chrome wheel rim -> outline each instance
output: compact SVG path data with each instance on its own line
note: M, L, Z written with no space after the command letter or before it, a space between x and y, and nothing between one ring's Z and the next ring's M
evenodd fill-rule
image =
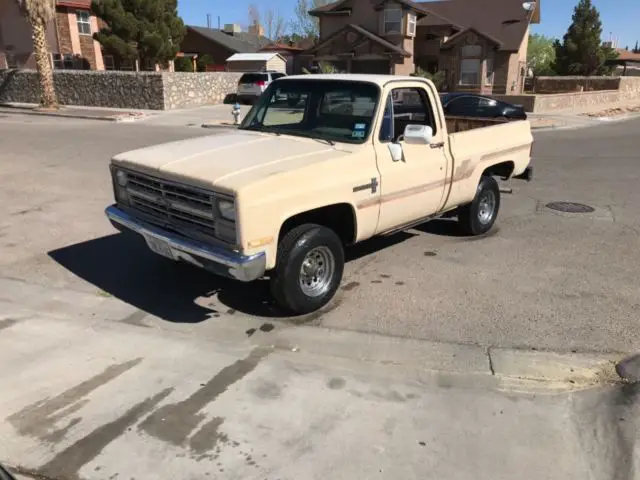
M321 296L327 292L330 288L335 269L335 260L333 254L330 249L325 246L320 246L313 249L307 253L301 265L299 277L299 284L301 289L304 294L310 297L316 297Z
M493 219L495 213L496 203L496 196L494 192L490 190L485 190L481 195L478 202L478 220L484 225L489 224Z

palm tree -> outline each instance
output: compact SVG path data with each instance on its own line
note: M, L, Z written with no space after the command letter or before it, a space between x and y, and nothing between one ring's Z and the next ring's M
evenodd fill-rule
M31 25L32 31L32 36L36 60L38 77L41 89L41 105L46 108L58 108L58 102L55 90L52 68L46 35L46 26L55 17L55 0L16 0L21 11L26 17Z

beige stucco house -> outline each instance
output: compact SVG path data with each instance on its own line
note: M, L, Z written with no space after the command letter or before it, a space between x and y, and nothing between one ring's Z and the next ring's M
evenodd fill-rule
M412 74L419 67L432 73L442 71L446 75L443 89L495 93L519 94L523 90L528 42L529 25L540 21L540 1L524 2L520 0L450 0L431 2L413 2L409 0L339 0L309 12L319 19L320 37L317 44L305 52L310 61L330 62L343 71L354 73L388 73L400 75Z

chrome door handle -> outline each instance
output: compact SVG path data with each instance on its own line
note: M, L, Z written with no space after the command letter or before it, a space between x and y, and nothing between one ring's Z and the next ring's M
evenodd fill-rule
M439 148L443 148L444 146L444 142L438 142L440 143L430 144L430 148L434 149Z

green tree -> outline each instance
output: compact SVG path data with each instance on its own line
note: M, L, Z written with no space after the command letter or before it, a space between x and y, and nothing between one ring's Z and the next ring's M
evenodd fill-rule
M185 34L185 27L177 12L177 0L94 0L92 4L92 11L108 25L98 33L94 34L94 38L110 53L120 58L132 61L138 59L143 63L155 63L164 64L175 58Z
M198 73L199 72L205 72L206 70L207 65L213 64L214 62L213 58L208 54L204 54L204 55L198 57L196 63Z
M174 67L176 72L193 72L193 60L189 57L177 57L174 62Z
M633 53L640 53L640 49L639 42L637 41L633 50Z
M615 50L602 44L601 38L602 34L602 25L598 11L593 5L591 0L579 0L574 12L571 24L561 43L556 43L556 59L554 70L561 75L601 75L610 72L612 68L605 66L605 61L617 57Z
M294 8L294 17L290 22L290 30L292 34L296 34L304 38L319 38L319 23L318 18L309 15L309 11L331 3L331 0L298 0Z
M40 86L41 100L41 105L46 108L58 108L58 102L54 84L53 74L46 34L46 28L49 23L55 16L55 0L17 0L18 7L22 13L27 19L31 27L32 38L34 49L38 78Z
M555 39L539 34L533 34L529 36L529 41L527 57L527 65L533 72L534 76L542 76L555 74L552 67L556 59L556 51L554 47Z

